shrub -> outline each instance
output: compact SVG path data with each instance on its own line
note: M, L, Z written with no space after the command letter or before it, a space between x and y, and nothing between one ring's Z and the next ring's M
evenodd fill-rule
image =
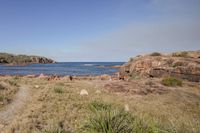
M134 60L134 58L132 56L129 60L129 62L135 61Z
M176 62L172 64L172 67L184 66L184 63L182 62Z
M90 109L93 113L93 114L89 120L88 124L85 126L87 129L89 131L93 133L132 133L133 126L131 123L131 119L130 114L122 110L113 109L111 106L111 105L98 102L95 101L90 104Z
M161 82L163 85L168 86L172 86L173 87L178 86L182 86L182 81L179 79L172 77L166 77L168 78L164 78Z
M4 97L1 93L0 95L0 101L1 103L4 99Z
M9 80L8 83L13 86L18 86L17 81L18 80L16 80L12 79L14 80Z
M188 57L188 52L184 51L182 52L178 52L172 53L172 56L175 57Z
M151 56L161 56L163 54L156 52L154 52L149 55Z
M0 84L0 90L5 90L6 88Z
M155 122L148 123L149 121L148 122L140 119L138 117L134 116L128 112L124 111L124 109L115 108L109 104L107 104L100 102L95 101L90 104L90 110L92 111L92 115L91 113L88 123L85 126L85 127L89 132L94 133L157 133L165 130L161 130Z
M133 80L140 79L140 75L138 73L134 72L130 75L130 80Z
M64 91L62 87L55 87L54 90L54 92L62 94L60 93L64 93Z

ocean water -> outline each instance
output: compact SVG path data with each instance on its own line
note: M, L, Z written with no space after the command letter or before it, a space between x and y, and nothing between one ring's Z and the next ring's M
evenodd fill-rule
M118 69L112 68L110 66L121 65L124 63L122 62L59 62L61 63L49 64L33 64L25 66L10 66L0 65L0 75L39 75L42 73L46 75L57 75L61 76L70 75L79 75L77 76L86 75L95 75L108 74L112 74L118 71Z

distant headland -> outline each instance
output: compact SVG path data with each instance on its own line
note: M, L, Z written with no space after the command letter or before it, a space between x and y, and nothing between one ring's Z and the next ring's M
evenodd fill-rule
M46 64L55 63L55 61L51 59L45 57L37 56L20 55L16 55L7 53L0 53L0 62L1 64L10 65L25 65L38 63L42 64Z

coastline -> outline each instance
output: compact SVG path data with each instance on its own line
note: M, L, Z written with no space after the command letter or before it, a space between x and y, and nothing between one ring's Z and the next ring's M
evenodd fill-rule
M14 72L19 71L24 71L24 68L34 73L33 68L39 66L40 69L39 74L11 75L0 75L0 116L5 116L0 118L0 129L4 132L9 132L14 130L21 132L25 131L29 132L38 131L52 131L58 129L63 131L80 132L87 132L87 128L80 128L88 119L86 118L92 118L90 109L91 105L99 107L115 107L115 109L124 111L138 120L140 124L147 126L148 130L160 128L159 130L172 132L177 131L181 133L184 131L189 132L192 127L195 133L200 131L199 124L199 119L195 119L200 116L199 110L200 110L199 102L200 94L200 84L198 75L199 71L199 57L187 57L171 56L164 56L155 52L154 54L137 57L120 66L116 65L110 65L105 67L96 63L68 64L59 64L44 65L34 65L31 67L12 67ZM106 71L102 71L95 75L86 74L84 75L72 75L77 72L97 72L100 70L114 70L109 67L114 67L115 72L108 74L100 74ZM61 74L70 67L71 74L65 75L46 74L41 72L54 69L60 70ZM13 112L12 106L16 107ZM2 71L7 70L6 66ZM48 129L53 126L54 129ZM169 124L173 121L173 125ZM106 114L109 113L104 110Z

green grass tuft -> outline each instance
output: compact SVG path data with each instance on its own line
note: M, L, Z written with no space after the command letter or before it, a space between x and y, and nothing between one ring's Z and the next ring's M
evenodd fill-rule
M119 110L112 108L110 104L106 104L99 102L95 101L90 104L90 110L91 110L93 114L89 120L88 124L85 126L88 130L89 132L94 133L131 133L133 128L132 124L131 123L131 119L130 114L122 110Z
M160 130L159 126L155 122L151 122L149 123L140 119L136 116L134 116L130 113L123 110L125 109L116 108L108 104L100 102L95 101L90 104L90 109L92 112L88 121L85 127L89 132L94 133L155 133L164 132L164 130Z
M64 93L64 91L62 87L55 87L54 90L55 93L60 93L60 94Z
M140 75L139 74L134 72L134 74L133 72L130 76L130 80L135 80L140 79Z
M182 81L181 80L174 77L166 77L168 78L164 78L161 82L163 85L168 86L174 87L178 86L182 86Z

